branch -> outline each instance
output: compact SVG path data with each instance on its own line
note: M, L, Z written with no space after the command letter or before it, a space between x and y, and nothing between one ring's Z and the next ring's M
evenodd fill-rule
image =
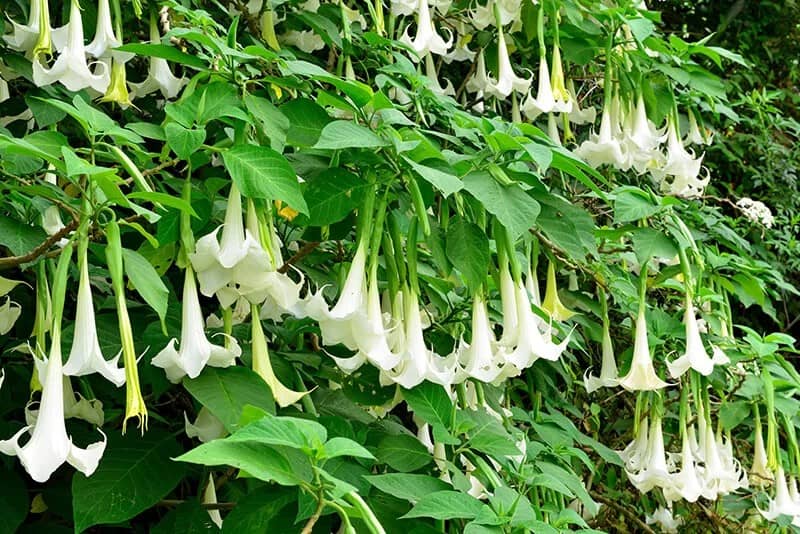
M308 520L301 532L301 534L311 534L314 526L320 518L325 505L325 499L320 495L318 499L318 503L316 508L312 516Z
M54 234L50 236L42 243L28 253L23 255L0 258L0 270L16 267L22 264L32 262L40 256L44 254L56 243L78 227L79 221L74 218L70 223Z
M644 532L648 534L655 534L654 530L638 517L635 513L624 507L615 501L604 496L594 491L590 492L592 498L603 503L620 512L637 525L640 532Z
M319 241L313 241L307 243L302 247L277 270L281 273L286 273L291 265L293 265L300 261L303 258L313 252L320 243Z

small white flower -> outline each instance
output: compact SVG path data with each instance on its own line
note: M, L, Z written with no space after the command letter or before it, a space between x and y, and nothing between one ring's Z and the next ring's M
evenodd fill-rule
M740 208L745 216L752 221L763 225L767 228L772 228L774 221L774 217L769 207L760 201L753 200L747 197L743 197L737 201L736 205Z

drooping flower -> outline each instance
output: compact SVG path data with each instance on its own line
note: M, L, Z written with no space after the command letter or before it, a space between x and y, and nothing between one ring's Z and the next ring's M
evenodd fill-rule
M662 488L670 485L672 477L667 463L662 430L661 417L656 415L652 419L650 426L645 456L638 471L634 472L626 470L627 475L632 484L641 492L646 493L657 487Z
M55 29L50 28L49 5L47 0L33 0L30 5L28 24L23 25L11 20L12 32L2 37L12 50L23 52L29 57L33 57L40 51L49 54L54 43L57 50L63 46L66 36L67 26Z
M11 297L7 297L5 303L0 308L0 335L5 335L11 330L21 314L21 306L15 302L11 301Z
M635 327L635 338L632 361L628 373L620 379L620 385L630 391L644 391L661 389L670 385L659 378L655 371L648 343L647 326L645 312L645 306L641 305L637 317Z
M213 475L209 473L209 478L204 491L202 500L203 504L217 504L217 497ZM219 530L223 525L223 521L219 510L217 509L209 508L207 512L211 520Z
M780 515L786 515L794 518L800 515L800 504L793 501L791 497L787 483L786 476L783 467L779 464L775 477L775 492L774 497L770 500L768 508L766 511L758 509L764 518L770 521L775 521Z
M689 129L685 138L684 139L684 143L699 145L712 145L714 134L705 129L701 130L698 124L695 112L691 111L688 111L689 121Z
M185 429L186 435L191 438L195 437L204 443L223 437L227 432L223 423L204 406L198 412L195 422L191 423L184 411Z
M562 113L570 113L573 108L573 102L567 89L563 71L560 47L555 44L553 52L552 64L551 85L554 103L552 111Z
M610 165L622 170L629 168L629 160L618 138L613 135L613 122L618 120L612 111L610 103L606 103L602 113L599 134L592 133L575 151L576 155L587 162L591 166L596 168L602 165Z
M99 74L92 73L86 59L83 29L80 8L78 0L71 0L70 20L68 24L66 45L60 52L54 64L48 69L42 63L41 54L37 54L33 59L33 82L39 87L59 82L71 91L78 91L85 88L90 88L100 93L105 93L110 81L110 74L104 63L98 63L97 69Z
M633 472L637 472L642 469L647 456L649 437L649 420L646 416L639 423L637 431L633 441L627 445L625 449L617 452L624 463L625 471Z
M472 339L470 343L466 343L462 336L458 350L458 356L459 364L464 373L470 377L488 383L495 382L503 371L504 358L502 354L498 354L499 348L489 321L486 303L481 295L474 295L471 324Z
M701 446L704 452L703 458L705 465L701 475L703 483L703 497L713 500L719 496L728 494L740 488L749 487L746 473L740 466L727 446L730 442L726 442L720 437L719 441L715 436L710 424L706 424L704 432L705 438Z
M681 469L672 474L670 483L662 489L667 500L675 500L682 498L689 502L696 502L703 492L702 482L699 476L697 463L691 449L692 449L691 442L688 433L684 432L682 439L682 448L680 456L681 460Z
M37 482L45 482L65 461L89 477L95 471L104 452L106 444L106 436L101 432L103 440L92 444L84 449L73 444L66 430L64 412L64 397L62 365L60 325L54 325L50 355L47 361L39 412L33 427L27 426L18 431L11 439L0 442L0 452L17 456L33 480ZM20 446L20 437L29 431L31 436L25 445Z
M498 11L500 25L505 26L512 22L516 22L519 18L522 0L491 0L483 4L477 4L474 10L470 11L470 19L472 23L478 30L482 30L487 27L496 24L498 20L495 15L494 8L496 7Z
M451 31L447 42L438 34L431 18L428 0L418 0L417 9L417 35L412 39L409 35L409 28L406 28L405 32L400 41L409 46L416 51L419 59L430 53L438 55L446 55L452 44L454 39Z
M696 158L693 153L686 150L678 135L677 128L677 119L673 117L668 120L667 137L667 148L666 163L660 168L650 168L650 174L663 193L688 198L699 196L704 190L710 180L710 172L705 168L705 176L701 177L703 154Z
M555 101L551 84L549 69L547 64L546 57L541 56L539 66L539 75L537 96L534 98L530 91L520 107L521 111L531 120L535 120L540 114L552 112L555 108Z
M134 54L129 52L119 52L112 50L122 46L122 42L115 33L110 10L109 0L98 0L97 15L97 23L94 37L91 43L85 47L85 52L96 58L109 58L113 57L117 62L124 63L134 57Z
M762 427L758 405L756 404L753 408L755 411L755 427L754 450L754 454L752 466L750 470L750 474L754 479L756 485L761 487L771 484L774 480L774 475L772 471L769 467L769 464L764 443Z
M686 298L684 318L685 333L686 339L686 351L682 356L671 362L667 362L667 366L672 377L677 378L684 374L687 370L692 369L705 376L709 375L713 372L714 366L714 362L705 349L698 327L696 315L691 300L690 292L687 291Z
M88 256L85 248L80 259L80 276L78 289L74 336L72 345L67 362L64 366L64 374L74 376L83 376L97 372L118 387L125 383L125 369L117 366L121 352L110 360L106 360L100 348L92 299L88 268Z
M523 94L528 91L533 77L526 79L520 77L515 74L511 63L506 43L504 32L501 26L498 30L498 75L497 80L490 79L486 87L486 93L499 99L503 99L508 96L514 91Z
M595 122L597 113L595 107L590 105L584 108L580 108L577 94L574 87L574 83L572 79L568 79L567 84L567 90L573 103L573 108L568 114L569 121L577 125L588 124L592 124Z
M216 345L209 342L205 334L203 317L198 296L194 274L191 266L187 266L183 291L183 302L181 336L178 350L175 349L176 338L171 339L167 346L153 358L152 364L165 370L168 379L175 384L185 376L196 378L207 364L216 367L227 367L234 365L235 361L241 354L241 349L234 338L230 338L230 347Z
M584 383L587 393L591 393L602 387L616 387L620 381L610 334L610 328L608 319L604 317L603 324L603 331L601 345L602 359L600 376L596 377L590 374L588 368L584 376Z
M150 56L149 62L148 74L144 81L137 83L129 83L132 89L130 93L132 99L136 97L144 96L158 90L164 98L171 99L177 96L181 89L188 81L183 77L179 78L174 76L166 59ZM160 36L154 15L150 22L150 42L156 44L160 43Z
M648 119L644 99L641 93L637 97L635 111L628 116L631 123L625 130L625 150L630 156L631 163L638 173L643 173L652 168L663 164L663 156L659 149L659 145L665 140L665 133L663 129L658 130L652 122Z
M115 103L125 110L132 105L131 97L127 87L126 78L126 71L125 64L115 59L104 60L111 63L111 70L110 81L107 89L100 101Z
M446 86L442 87L438 77L438 74L432 56L429 52L425 57L425 70L426 78L430 81L429 86L434 93L443 96L455 96L456 94L455 90L450 80L446 80Z
M659 506L652 515L646 515L646 525L657 524L663 533L668 534L675 534L679 533L684 521L682 517L675 518L673 515L672 509Z

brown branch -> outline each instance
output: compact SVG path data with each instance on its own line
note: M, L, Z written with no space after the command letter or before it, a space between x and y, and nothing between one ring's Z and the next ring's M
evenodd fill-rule
M624 507L615 501L604 496L592 490L590 494L592 498L620 512L639 527L640 531L649 534L655 534L655 531L643 521L632 511Z
M146 169L141 172L143 176L148 176L159 172L169 167L176 165L181 161L178 157L164 162L150 169Z
M18 266L22 264L31 262L47 252L49 248L78 227L79 221L74 218L70 223L54 234L50 236L43 242L27 254L2 258L0 258L0 270L9 269Z
M286 273L291 265L293 265L300 261L301 259L310 254L320 245L320 241L312 241L307 243L302 247L277 270L281 273Z

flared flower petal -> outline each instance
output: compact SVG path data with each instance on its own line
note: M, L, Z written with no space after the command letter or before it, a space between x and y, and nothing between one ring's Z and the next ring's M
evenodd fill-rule
M11 330L20 316L22 310L20 305L15 302L11 301L10 297L7 297L5 303L0 308L0 335L5 335Z
M590 374L588 368L584 377L584 383L587 393L591 393L602 387L614 387L618 386L620 381L611 339L610 334L608 321L604 321L603 328L603 336L601 345L602 357L601 372L599 378Z
M660 379L655 371L649 348L648 341L647 326L644 307L642 306L636 319L635 332L635 339L633 351L633 356L630 368L628 372L620 381L621 386L630 391L645 391L661 389L670 385Z
M682 356L672 362L667 362L667 366L672 377L677 378L684 374L687 370L692 369L704 376L708 376L713 372L714 366L714 362L705 349L698 327L697 320L692 302L687 293L686 309L684 315L684 323L686 335L686 351Z
M553 112L555 108L555 104L548 65L545 57L541 57L539 67L538 95L534 98L530 92L520 106L521 111L531 120L535 120L540 114Z
M528 92L532 81L532 76L527 79L521 78L515 74L511 63L503 30L499 27L498 32L498 75L497 80L490 79L485 90L486 94L490 95L502 100L513 92L524 94Z
M471 325L472 338L469 345L461 338L458 353L459 364L465 374L480 381L490 383L495 381L503 371L504 358L502 354L498 355L499 348L489 321L486 303L481 296L477 295L473 297L473 305Z
M408 33L410 28L406 28L405 32L400 41L404 43L416 51L420 59L429 53L439 55L446 55L453 42L453 36L451 31L447 42L438 34L431 18L430 9L428 4L428 0L418 0L417 9L417 35L412 39Z
M570 310L563 305L558 295L558 290L556 280L555 267L554 263L550 260L548 268L545 296L542 302L541 308L547 312L553 320L560 322L567 321L577 313Z
M198 413L194 423L190 422L184 411L185 431L186 435L191 438L195 438L204 443L223 437L227 434L224 424L205 407L202 407Z

